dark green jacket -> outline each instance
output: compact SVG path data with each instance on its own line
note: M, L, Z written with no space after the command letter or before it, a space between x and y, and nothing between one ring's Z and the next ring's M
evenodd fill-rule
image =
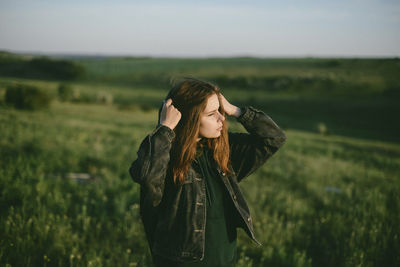
M205 182L201 174L191 167L185 177L184 185L174 185L168 165L170 158L170 151L175 133L168 127L160 125L142 141L138 153L138 157L132 164L129 170L133 180L141 185L140 212L150 247L151 252L175 261L197 261L202 259L204 255L206 212L206 195ZM238 119L249 133L229 133L230 155L230 164L231 175L227 175L218 168L218 172L230 195L240 217L235 224L245 230L249 237L259 244L254 235L252 220L245 200L240 190L238 183L257 169L283 145L286 139L284 132L276 125L272 119L261 111L250 107L245 107L242 114Z

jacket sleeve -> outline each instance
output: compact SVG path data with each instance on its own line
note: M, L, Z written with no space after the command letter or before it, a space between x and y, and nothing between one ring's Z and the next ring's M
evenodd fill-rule
M153 206L157 206L161 201L163 194L167 169L170 158L170 150L172 145L172 141L175 136L174 131L167 127L162 125L158 125L155 130L144 139L141 144L137 153L137 159L132 164L129 170L131 176L134 181L140 184L142 188L150 199Z
M237 120L244 126L248 133L229 133L230 153L230 158L232 167L236 174L239 182L257 169L285 143L286 139L286 135L272 119L263 112L252 107L242 108L242 115Z

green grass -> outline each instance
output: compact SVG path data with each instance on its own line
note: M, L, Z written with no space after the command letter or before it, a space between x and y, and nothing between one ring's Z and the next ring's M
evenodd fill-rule
M121 110L117 105L81 104L54 102L49 111L27 112L1 107L0 118L1 135L0 142L1 159L0 178L1 184L0 263L19 266L150 266L149 254L138 212L139 188L129 177L128 168L136 156L136 152L141 140L154 128L157 111ZM263 245L259 247L250 241L243 231L239 231L240 266L392 266L399 264L399 195L400 185L398 179L400 160L400 146L391 143L363 140L332 135L328 136L287 129L288 143L265 165L241 184L254 217L256 235ZM95 178L88 182L80 182L60 177L69 172L90 174ZM244 130L236 123L231 121L231 130Z
M128 170L142 139L155 127L158 107L168 91L170 77L192 75L217 82L228 100L237 105L252 105L263 110L275 120L287 133L288 139L284 147L259 170L241 184L254 218L256 236L263 246L257 246L240 229L238 239L240 259L237 266L400 266L400 225L400 183L398 179L400 171L400 129L397 120L400 86L398 78L400 67L398 59L261 59L248 58L221 59L87 58L74 59L86 67L88 79L73 82L0 77L0 265L10 266L151 266L151 260L138 211L139 186L129 178ZM32 85L48 92L54 99L49 109L37 111L20 111L8 107L3 103L5 88L16 83ZM66 83L80 96L72 102L57 102L57 90L60 83ZM76 180L68 178L72 173L83 173L91 175L91 180ZM239 124L230 119L230 130L244 131ZM110 96L112 101L106 104L99 100L102 95Z
M263 109L279 121L282 127L312 132L318 132L321 124L327 128L327 133L367 139L382 140L400 143L400 129L397 116L400 112L399 98L382 94L373 96L361 94L357 97L349 96L303 95L255 90L246 90L229 88L222 88L222 92L234 103L239 106L248 105L253 105ZM162 100L167 94L169 88L153 88L146 85L140 86L130 86L115 84L105 84L94 82L70 82L71 87L79 92L83 102L96 103L98 98L102 94L112 95L114 105L121 109L130 110L145 110L158 109ZM56 98L58 85L63 82L10 78L0 78L0 97L8 84L22 83L32 85L47 90L49 94Z
M271 91L288 92L299 95L347 95L351 94L359 96L366 95L378 95L386 92L399 96L400 84L398 78L400 71L399 59L329 59L307 58L292 59L230 58L192 59L157 58L102 58L97 60L90 58L76 59L81 64L87 68L89 80L115 84L132 85L140 85L147 84L153 86L163 87L171 78L192 75L213 81L223 87L231 87L263 90L267 92Z
M67 83L80 93L80 102L96 102L104 95L123 110L148 110L158 108L160 101L167 93L170 86L169 81L184 76L193 76L212 81L219 85L225 95L239 105L252 104L262 108L277 119L282 127L311 132L319 132L322 126L330 134L400 143L400 129L397 116L400 112L400 79L400 60L396 58L380 59L300 58L296 59L262 58L216 58L196 59L112 57L79 57L70 59L86 67L87 77L78 81L70 82L54 80L50 81L4 77L0 77L0 94L8 84L18 82L25 83L48 89L55 97L59 83ZM30 59L15 55L5 53L0 62L7 71L7 58L25 60Z

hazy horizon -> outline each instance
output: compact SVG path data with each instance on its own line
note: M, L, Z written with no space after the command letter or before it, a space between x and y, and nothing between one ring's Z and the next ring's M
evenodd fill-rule
M305 58L336 59L350 59L354 58L367 59L387 59L400 58L400 56L394 55L369 55L365 56L361 55L242 55L238 54L228 55L207 55L201 56L191 55L193 56L188 55L154 54L150 55L142 54L134 55L136 54L112 54L91 52L85 53L76 53L72 52L68 53L58 52L32 51L18 51L6 49L0 49L0 52L8 52L13 54L22 55L42 56L61 57L72 57L70 58L79 57L96 57L103 58L101 57L136 58L171 58L192 59L223 58L243 58L272 59L301 59Z

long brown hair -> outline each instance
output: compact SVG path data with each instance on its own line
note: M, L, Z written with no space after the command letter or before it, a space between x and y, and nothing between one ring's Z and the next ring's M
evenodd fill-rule
M224 117L225 113L219 94L220 92L218 87L211 83L192 78L186 78L174 86L173 86L166 98L172 98L172 103L180 112L182 116L178 124L174 129L175 135L171 150L170 167L172 171L174 183L184 184L184 176L189 169L196 155L197 140L199 135L200 121L201 115L206 107L208 98L216 93L220 104L219 111ZM227 121L223 120L223 129L220 136L216 138L209 138L207 141L208 146L213 152L213 157L216 162L225 173L230 173L228 166L229 162L229 147L228 138Z

